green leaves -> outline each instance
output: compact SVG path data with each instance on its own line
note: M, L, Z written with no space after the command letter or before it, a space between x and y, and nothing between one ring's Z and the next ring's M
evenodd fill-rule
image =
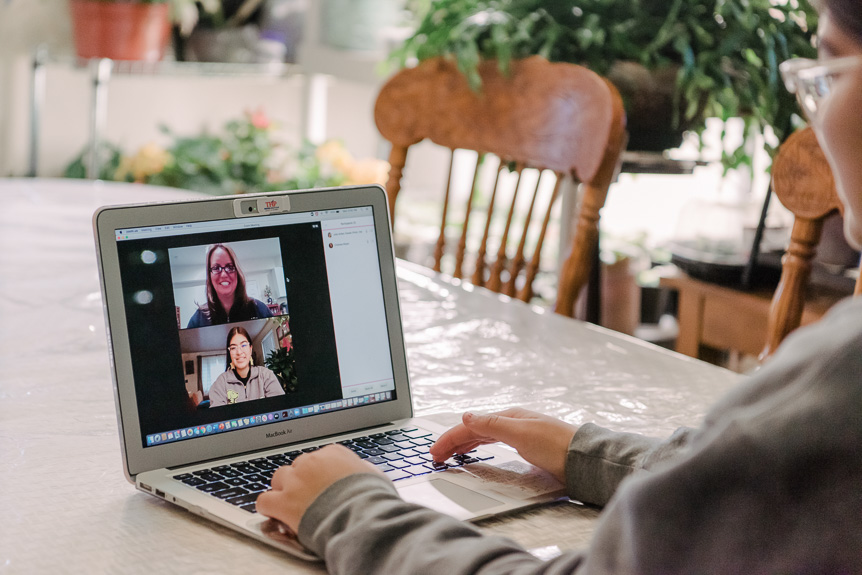
M749 117L760 132L769 125L781 141L789 132L797 107L780 82L777 64L792 57L815 57L812 36L816 26L816 13L807 0L779 3L768 0L434 0L414 35L392 54L392 60L403 67L412 57L421 60L439 56L453 58L476 90L481 89L477 69L480 59L497 59L502 70L508 70L510 59L539 54L551 60L582 64L604 76L616 60L633 61L655 70L674 63L680 66L676 96L685 102L685 119L689 120L701 112L724 119L736 116ZM740 154L730 153L727 161L737 163ZM706 125L701 121L696 130L700 133Z

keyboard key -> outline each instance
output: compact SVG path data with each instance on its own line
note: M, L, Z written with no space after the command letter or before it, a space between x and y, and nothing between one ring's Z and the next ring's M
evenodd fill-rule
M402 434L401 433L401 430L391 430L384 432L384 434L389 436Z
M256 504L254 503L250 503L239 507L243 510L252 513L256 513Z
M303 448L301 451L304 453L309 453L317 450L321 448L316 446L310 446L312 447Z
M380 456L387 452L380 449L376 449L373 448L369 449L364 449L363 452L371 456Z
M413 449L402 449L400 452L401 455L406 458L409 457L414 457L419 455L420 451Z
M192 472L193 475L198 476L210 473L213 471L209 469L202 469L204 470L200 470Z
M353 440L341 440L343 441L338 441L337 443L344 446L349 446L353 444Z
M355 444L356 445L364 449L372 449L377 447L377 444L370 441L356 441Z
M235 469L245 475L256 473L260 470L258 468L247 463L243 463L243 464L235 467Z
M445 463L441 462L429 462L424 464L425 467L433 471L442 471L448 469L449 466Z
M406 468L411 466L411 464L404 461L390 461L389 464L391 466L398 469Z
M409 473L399 469L392 469L394 470L384 472L391 481L395 481L411 477L413 476Z
M264 463L267 461L266 458L256 458L250 460L250 463L255 464Z
M396 469L387 463L385 464L378 464L376 468L384 472L395 470Z
M405 440L406 441L399 441L394 444L401 449L412 449L414 446L414 444L410 442Z
M228 466L224 466L228 468L219 471L219 474L226 478L234 478L239 477L243 474L241 472L235 469Z
M382 457L378 456L370 456L365 460L371 463L376 465L389 463L388 460Z
M269 479L265 475L258 473L254 474L248 474L244 476L247 482L253 482L268 483Z
M213 471L221 473L222 472L231 469L229 465L220 465L222 466L217 466L213 468Z
M370 457L370 456L362 452L356 452L356 455L360 457L362 459L366 459Z
M379 457L382 457L388 461L395 461L403 459L403 454L400 452L394 452L392 453L386 453Z
M379 444L378 449L384 452L389 453L400 451L400 448L394 445L394 444L392 445L380 445Z
M194 486L196 487L207 483L203 480L193 476L186 479L182 480L183 483L190 486Z
M206 493L211 493L225 489L227 489L229 486L223 482L218 481L220 482L208 483L196 486L196 488Z
M245 489L251 492L260 492L269 490L269 486L261 483L249 483L244 486L244 490Z
M249 482L245 478L241 477L234 478L229 478L224 480L224 483L231 486L240 486L244 485Z
M374 433L376 434L372 434L368 437L370 437L374 439L384 438L386 434L382 433Z
M405 431L404 434L407 438L412 439L427 437L432 435L432 433L428 431L417 429L410 431Z
M486 461L494 458L494 456L490 454L480 452L476 454L475 458L481 461Z
M243 495L226 499L227 502L235 505L240 506L255 502L259 494L260 493L248 493Z
M401 428L400 431L405 433L409 432L413 432L417 430L419 428L413 427L403 427L405 428Z
M227 489L223 490L213 493L213 495L221 499L226 499L243 495L248 494L248 491L240 487L234 487Z
M422 475L431 473L431 470L423 465L415 465L402 469L412 475Z
M173 476L173 479L181 481L188 479L192 477L194 477L189 473Z
M410 440L414 445L422 447L423 446L428 446L433 444L434 442L428 438L420 438L416 439L412 439Z
M395 434L389 435L389 439L390 439L396 442L400 442L408 440L409 438L405 435L399 432Z
M222 480L224 476L211 472L210 473L206 473L198 475L199 478L207 482L214 482Z
M287 452L283 455L291 459L294 459L303 453L300 451L289 451L291 452Z
M375 442L378 446L385 445L392 445L396 442L388 438L384 437L381 438L377 438L376 437Z

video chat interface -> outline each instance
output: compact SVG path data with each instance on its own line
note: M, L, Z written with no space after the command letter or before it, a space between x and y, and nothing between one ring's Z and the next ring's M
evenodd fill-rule
M122 253L121 244L142 248L133 250L145 264L162 253L204 245L197 238L206 240L206 244L223 243L235 245L251 241L279 240L282 271L294 347L295 345L299 393L250 401L220 409L202 417L200 411L178 419L151 417L156 411L145 408L152 398L142 387L135 364L135 346L131 340L143 444L149 446L289 419L304 417L396 399L372 210L371 206L345 209L117 230L118 250ZM149 298L133 292L127 299L127 306L140 307ZM184 326L182 320L174 319L174 333ZM327 340L332 340L329 353L325 353ZM316 286L311 282L313 275L320 279ZM141 359L148 354L142 349ZM260 404L259 409L247 404Z

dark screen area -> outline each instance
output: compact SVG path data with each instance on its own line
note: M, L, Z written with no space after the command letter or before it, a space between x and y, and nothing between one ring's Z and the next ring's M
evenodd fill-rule
M123 241L117 243L128 328L131 356L142 436L175 429L340 399L342 395L324 252L319 221L281 226ZM195 408L186 390L168 250L174 248L273 237L279 238L290 311L290 324L296 360L296 372L300 383L294 393L209 409Z

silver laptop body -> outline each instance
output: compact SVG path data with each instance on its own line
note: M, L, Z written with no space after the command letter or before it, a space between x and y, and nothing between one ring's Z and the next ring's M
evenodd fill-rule
M165 203L103 207L93 217L125 475L138 489L305 559L314 558L254 510L253 499L273 470L304 451L338 441L378 465L391 476L402 497L463 519L476 519L558 498L563 487L507 449L490 446L437 470L427 455L428 446L443 429L432 422L413 418L386 195L379 185L226 197ZM227 334L239 326L249 335L258 379L268 385L231 381ZM237 304L220 317L213 300L241 274L245 288L245 308ZM229 250L235 266L210 264ZM409 455L396 462L396 446Z

